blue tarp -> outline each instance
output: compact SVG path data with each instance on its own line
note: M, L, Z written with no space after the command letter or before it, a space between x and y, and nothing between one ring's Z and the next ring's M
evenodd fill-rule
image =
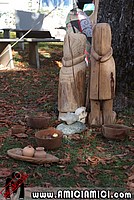
M52 7L61 6L70 6L72 4L72 0L42 0L42 3L43 7L47 7L54 6Z
M65 6L70 7L72 8L73 6L73 0L41 0L42 2L42 6L45 7L67 7ZM88 3L84 5L84 10L94 10L94 4L89 1Z

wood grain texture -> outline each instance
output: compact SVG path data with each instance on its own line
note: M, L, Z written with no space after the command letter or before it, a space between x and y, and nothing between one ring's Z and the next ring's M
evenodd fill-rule
M84 106L85 102L85 82L86 74L85 61L83 61L83 62L75 66L74 67L74 76L73 77L73 71L72 67L62 67L60 71L59 79L58 98L58 110L61 112L73 112L79 107ZM75 76L75 80L74 82L74 77Z
M100 23L100 24L96 24L94 27L93 34L93 39L91 53L91 72L90 85L90 89L89 94L90 92L91 107L91 111L88 118L88 121L90 125L98 125L114 123L116 115L116 114L113 110L113 100L115 93L115 63L112 55L113 51L111 47L111 29L108 23Z
M115 85L115 64L114 60L112 56L111 41L111 30L109 24L105 23L100 23L95 26L93 32L93 41L91 55L91 70L90 95L90 99L99 100L106 100L110 99L114 97Z
M86 36L80 33L67 33L65 37L63 48L63 55L62 62L63 66L60 71L59 76L58 100L58 108L59 112L65 113L68 112L74 112L77 108L85 105L85 96L86 70L85 56L86 42Z

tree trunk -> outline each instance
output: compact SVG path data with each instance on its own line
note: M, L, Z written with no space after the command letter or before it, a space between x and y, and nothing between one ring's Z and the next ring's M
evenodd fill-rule
M134 96L134 44L133 40L134 32L134 1L132 0L116 0L118 1L112 0L100 0L98 14L98 23L101 22L105 22L110 24L112 32L112 45L114 53L114 57L116 65L117 77L117 93L119 92L123 92L123 95L127 93L128 97L132 99ZM131 107L133 102L134 101L131 101Z

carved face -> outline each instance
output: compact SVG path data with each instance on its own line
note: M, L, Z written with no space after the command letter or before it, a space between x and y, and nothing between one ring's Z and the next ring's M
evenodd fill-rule
M111 29L109 24L107 23L99 23L95 25L93 31L93 46L96 52L100 55L105 55L109 50L111 46Z
M75 114L79 116L78 122L79 121L83 123L87 122L86 121L87 114L86 109L86 107L81 107L77 109L76 108Z
M76 58L80 56L84 55L84 53L86 46L86 36L84 34L78 33L68 33L65 35L63 49L63 54L64 60L72 60L72 55L74 59L75 58Z

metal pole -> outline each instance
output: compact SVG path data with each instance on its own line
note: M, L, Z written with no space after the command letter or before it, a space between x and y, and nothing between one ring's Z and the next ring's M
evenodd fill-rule
M39 4L38 11L40 11L40 7L41 3L40 0L39 0Z

